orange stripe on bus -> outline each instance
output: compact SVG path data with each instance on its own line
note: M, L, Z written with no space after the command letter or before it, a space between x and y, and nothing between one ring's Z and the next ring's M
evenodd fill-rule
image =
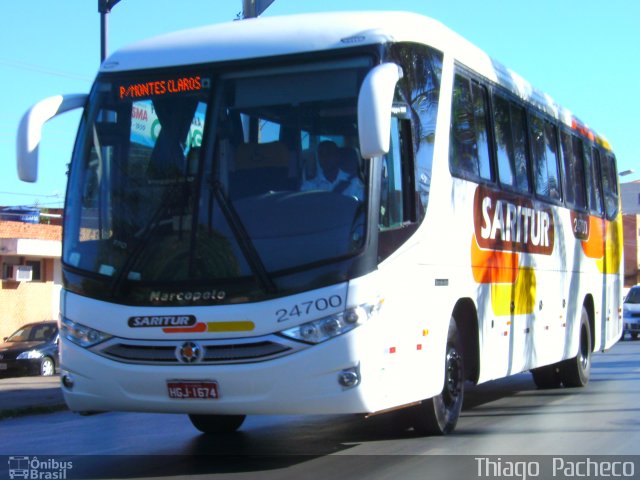
M199 333L206 332L207 328L206 324L202 323L198 323L194 326L190 327L169 327L163 328L163 333Z
M586 256L590 258L600 259L605 255L605 247L604 243L606 226L604 220L595 216L589 216L589 239L581 242L583 251Z
M488 250L481 249L478 245L475 235L472 238L471 253L472 269L474 280L478 283L484 284L491 283L514 283L517 277L519 265L519 254L515 252Z

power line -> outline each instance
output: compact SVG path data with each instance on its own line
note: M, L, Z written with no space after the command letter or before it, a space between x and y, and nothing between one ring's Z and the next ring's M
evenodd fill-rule
M51 202L41 203L35 202L33 206L37 207L38 208L42 207L49 208L63 208L64 204L63 200L58 202Z
M50 194L35 194L20 192L12 192L0 191L0 194L9 195L23 196L36 197L54 198L58 198L63 197L63 195L58 193Z
M61 205L61 207L64 203L64 200L62 199L54 201L43 202L39 202L37 197L36 197L33 202L28 202L22 203L20 204L25 206L29 203L33 203L33 206L54 205Z
M0 58L0 65L2 65L25 70L29 70L49 75L65 78L90 82L94 79L87 77L71 73L55 70L49 68L20 61L11 60Z

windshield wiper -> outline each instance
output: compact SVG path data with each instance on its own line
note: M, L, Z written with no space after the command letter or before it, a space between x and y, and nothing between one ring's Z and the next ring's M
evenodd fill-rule
M162 224L161 220L166 211L169 206L175 203L176 196L184 186L176 182L163 192L161 201L158 206L153 212L149 220L143 229L133 235L138 241L126 259L119 273L113 279L110 288L113 296L139 260L140 256L147 247L152 238L155 231ZM184 214L180 213L179 232L182 235L183 223L182 218ZM184 202L180 205L184 206Z
M273 293L277 292L277 286L269 275L263 262L259 254L249 236L238 214L224 191L223 186L217 179L210 183L217 201L218 201L224 216L232 231L249 265L254 273L257 277L264 290L268 293Z

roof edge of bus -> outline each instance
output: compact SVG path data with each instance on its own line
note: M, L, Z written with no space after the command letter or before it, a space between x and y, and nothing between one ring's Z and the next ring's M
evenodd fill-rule
M422 25L429 24L440 31L447 28L435 20L415 13L394 11L365 12L335 12L302 14L246 19L202 26L169 33L143 40L122 48L108 57L100 68L102 72L131 70L259 58L344 48L393 40L410 32L411 28L402 29L402 24Z
M557 119L570 128L575 128L576 122L583 127L585 135L601 138L600 145L610 150L609 142L584 125L567 109L561 106L549 95L535 88L524 78L494 59L479 47L435 19L421 14L404 11L382 11L326 12L264 17L207 25L169 33L143 40L120 49L109 56L101 66L100 73L130 71L282 56L332 50L397 41L422 42L450 55L462 64L501 86Z

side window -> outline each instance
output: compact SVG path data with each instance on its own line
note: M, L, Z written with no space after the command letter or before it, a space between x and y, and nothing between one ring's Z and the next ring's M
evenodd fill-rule
M402 67L404 75L398 82L394 102L404 113L398 112L406 131L402 134L407 140L408 152L412 151L414 172L409 177L415 185L406 184L407 191L412 190L415 197L414 204L415 221L419 222L424 216L428 205L431 182L436 123L439 101L442 66L442 53L423 45L408 43L395 43L387 53L389 59Z
M537 116L533 115L531 119L532 144L535 178L535 190L538 195L555 200L560 200L561 197L560 192L557 141L557 130L555 125Z
M576 136L572 136L574 161L573 164L573 171L576 195L575 200L576 206L580 208L586 208L587 204L587 200L585 167L584 148L582 140Z
M451 172L455 175L466 177L471 176L490 180L492 179L487 126L487 94L486 87L456 74L454 88L449 159Z
M258 143L266 143L275 142L280 140L280 135L281 125L264 119L259 119L258 130L259 128L259 134Z
M32 281L43 281L44 279L42 273L42 261L38 260L26 260L25 265L32 267Z
M523 192L529 192L528 160L526 140L526 129L524 109L517 105L499 96L494 96L495 133L498 164L498 174L501 184Z
M598 150L585 144L584 146L585 162L586 160L585 170L587 177L586 181L587 189L587 200L589 211L597 215L601 216L603 215L602 192L599 171L600 158Z
M391 139L389 152L383 157L381 179L381 190L379 228L383 231L399 228L406 223L415 221L415 217L412 199L414 178L412 164L411 146L410 125L409 121L392 118Z
M586 209L586 202L584 164L584 153L582 143L580 139L564 131L561 134L561 142L562 146L565 199L568 205L574 207L581 209Z
M617 175L615 157L610 154L601 154L601 175L603 186L603 191L605 207L605 212L607 219L612 220L618 215L618 193Z
M10 257L4 256L6 257L2 257L2 279L11 279L14 266L22 264L19 257Z

